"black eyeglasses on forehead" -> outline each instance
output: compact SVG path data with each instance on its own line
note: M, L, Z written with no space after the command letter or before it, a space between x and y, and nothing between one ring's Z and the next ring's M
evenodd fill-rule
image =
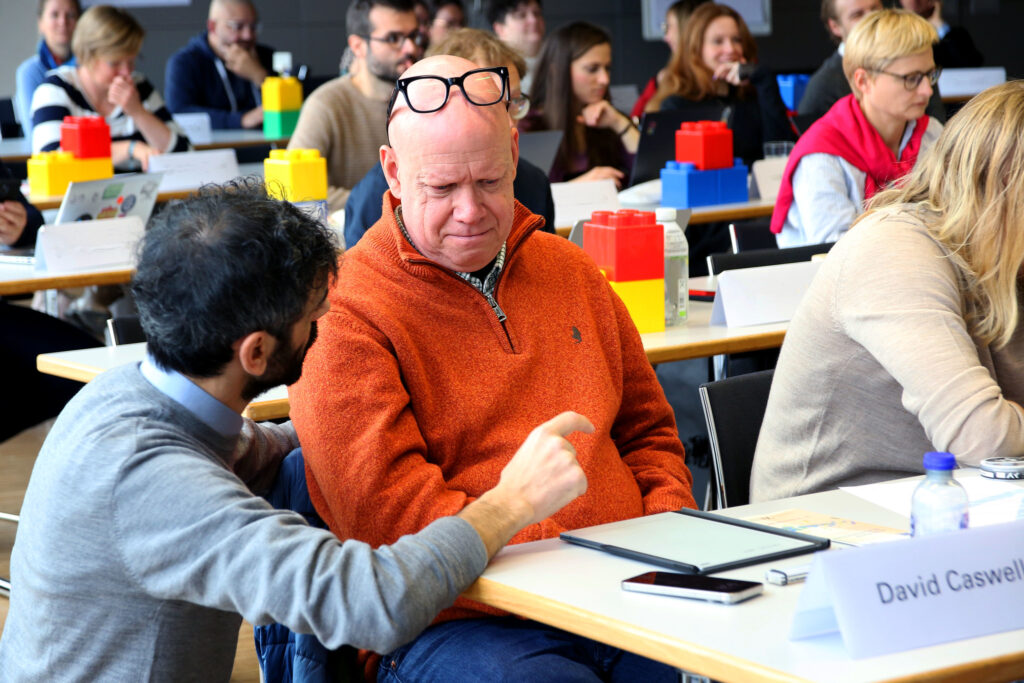
M422 48L426 47L428 40L428 36L417 28L407 34L396 31L390 32L382 37L367 35L362 37L371 41L382 42L387 44L394 48L399 48L407 40L411 41L416 47Z
M509 72L505 66L470 70L461 76L447 77L424 75L398 79L387 108L387 119L389 120L399 95L403 95L410 109L418 113L430 113L442 109L448 101L451 87L457 85L464 97L470 103L477 106L488 106L509 99Z

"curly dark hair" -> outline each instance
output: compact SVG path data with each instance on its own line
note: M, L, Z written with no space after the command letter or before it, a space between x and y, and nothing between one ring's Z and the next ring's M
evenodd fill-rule
M285 341L292 325L303 315L313 291L330 283L338 269L337 239L328 228L288 202L272 199L258 179L240 179L224 185L208 185L187 199L169 203L151 222L138 250L139 258L132 288L152 357L160 366L193 377L215 377L233 357L232 345L246 335L262 329Z

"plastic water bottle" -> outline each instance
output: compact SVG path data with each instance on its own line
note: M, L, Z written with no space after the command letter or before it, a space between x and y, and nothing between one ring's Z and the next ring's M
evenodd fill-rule
M688 244L684 232L677 223L677 209L661 207L656 210L656 221L664 227L664 253L665 265L664 269L665 297L665 323L667 327L676 326L686 322L688 313L688 278L689 256Z
M915 490L912 497L911 514L911 536L924 536L954 531L967 528L969 518L967 493L963 486L953 478L952 471L955 466L955 458L952 454L943 452L929 452L924 455L923 464L926 471L926 478Z

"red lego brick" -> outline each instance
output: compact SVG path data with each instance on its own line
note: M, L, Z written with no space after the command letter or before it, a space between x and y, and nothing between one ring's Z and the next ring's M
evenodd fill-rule
M654 212L626 209L615 212L599 211L593 213L591 221L584 224L583 248L604 272L609 281L620 282L664 278L664 235L662 226L657 225Z
M676 133L676 161L693 163L699 171L710 170L733 167L733 141L732 132L722 121L701 121L699 122L684 122Z
M61 128L60 149L71 152L75 158L83 159L111 157L111 137L109 128L105 120L101 117L95 116L79 117L65 116Z

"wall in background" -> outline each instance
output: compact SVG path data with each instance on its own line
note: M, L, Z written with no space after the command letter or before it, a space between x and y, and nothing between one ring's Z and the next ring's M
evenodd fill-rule
M291 0L287 2L257 1L263 25L262 41L280 49L291 49L296 63L307 63L315 74L333 74L345 45L345 0ZM548 29L582 18L605 27L613 36L613 82L644 84L669 58L666 45L641 39L641 3L630 0L548 0L544 3ZM819 21L817 0L773 2L773 35L758 38L761 62L780 71L811 71L834 49ZM1024 54L1016 42L1016 29L1024 24L1024 2L991 0L945 1L946 17L967 27L991 65L1005 65L1010 76L1024 77ZM191 6L132 10L147 30L140 67L162 91L166 59L204 27L208 0L193 0ZM14 93L14 73L18 64L33 51L35 43L35 0L3 0L0 16L0 96ZM463 0L471 11L483 5L483 0Z

